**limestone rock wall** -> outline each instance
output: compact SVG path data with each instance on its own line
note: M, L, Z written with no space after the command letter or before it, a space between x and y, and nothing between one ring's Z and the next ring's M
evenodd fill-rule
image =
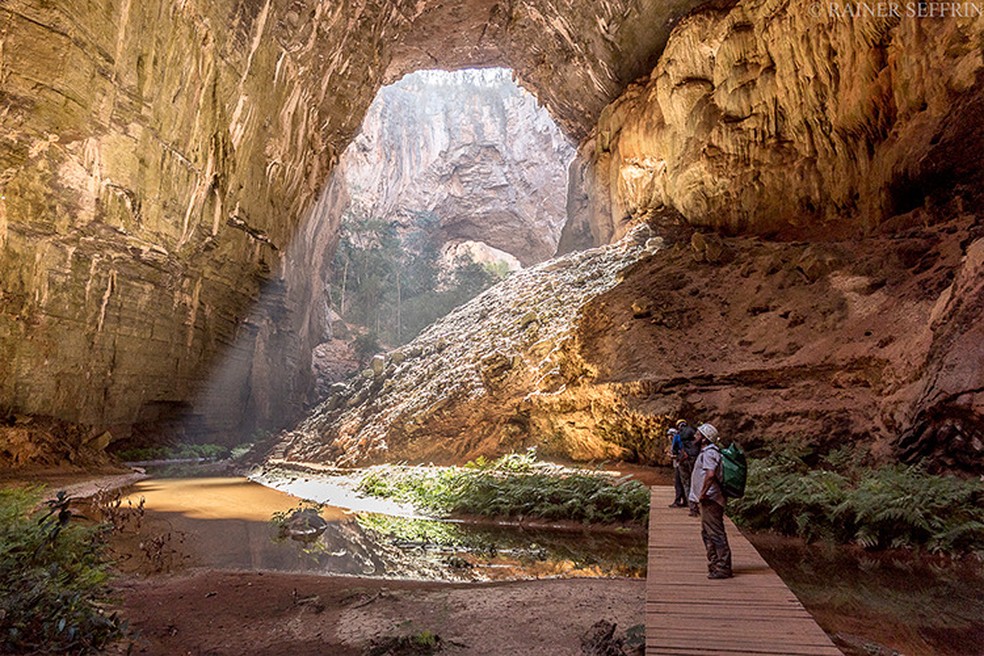
M437 218L441 242L479 240L513 255L527 265L553 257L566 216L567 170L574 149L538 101L513 83L510 72L503 69L459 71L455 73L420 71L382 89L368 110L360 134L345 152L339 165L355 210L363 214L412 224L415 215L426 212Z
M582 144L573 176L575 201L564 243L602 242L623 232L628 221L667 206L681 213L691 224L726 232L826 239L868 232L889 218L956 195L980 203L981 99L984 94L984 16L919 17L907 15L908 5L901 3L898 17L846 16L849 3L775 2L771 0L743 0L729 10L703 9L679 23L651 76L633 85L603 112L594 134Z
M14 0L0 7L0 194L0 362L0 405L10 411L103 426L151 422L191 404L213 365L252 361L253 346L268 320L297 337L311 317L285 315L298 310L287 299L284 259L297 226L312 208L336 155L354 130L382 72L373 61L380 55L359 45L391 38L399 22L379 2L356 6L312 2L184 2L54 3ZM255 404L248 381L219 391L231 412L208 417L222 424L254 414L278 414ZM262 383L282 398L290 398L294 370L278 365ZM265 319L243 322L252 305L267 288ZM366 87L351 84L355 69Z
M623 91L627 84L652 70L676 21L701 3L695 0L663 0L659 2L639 2L631 0L527 0L520 2L497 0L463 0L458 2L418 1L409 13L414 25L393 47L385 78L391 83L412 70L496 66L512 68L516 73L519 84L534 93L574 141L581 141L594 125L600 112Z

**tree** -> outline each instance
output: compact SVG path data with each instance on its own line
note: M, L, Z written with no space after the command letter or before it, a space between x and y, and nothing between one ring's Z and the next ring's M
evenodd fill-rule
M401 223L368 216L360 210L352 210L343 220L341 236L332 267L334 274L329 287L332 301L345 321L368 327L371 340L395 346L409 341L430 324L504 277L504 271L492 265L477 264L469 258L461 258L453 264L449 279L441 282L441 235L438 218L433 212L421 211L411 213L410 227L403 227Z

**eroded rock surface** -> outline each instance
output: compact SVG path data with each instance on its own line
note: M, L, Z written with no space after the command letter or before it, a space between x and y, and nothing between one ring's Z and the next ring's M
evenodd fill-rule
M585 444L556 444L550 435L532 435L530 428L530 410L539 398L562 394L569 381L589 372L571 370L564 353L574 336L571 330L585 302L616 285L619 271L659 244L647 244L646 227L618 244L565 256L514 274L439 321L407 345L391 353L315 409L311 416L283 437L270 459L347 465L357 462L427 458L446 462L493 454L539 442L550 453L569 453L585 458L617 455L622 450L601 437L588 439Z
M338 464L385 459L459 460L538 444L545 453L580 459L620 458L666 462L665 428L679 416L710 421L749 447L785 441L832 447L859 442L871 446L876 458L927 461L931 466L980 473L984 454L984 411L982 261L984 230L974 216L964 216L940 227L913 227L903 233L860 241L788 243L692 236L662 250L629 249L644 258L621 272L621 285L596 270L619 246L545 263L489 291L393 355L379 375L370 375L321 407L284 440L275 459L331 461Z
M663 54L671 18L682 16L697 3L559 0L442 2L282 0L109 2L7 0L0 7L0 433L20 428L24 416L50 416L80 427L63 433L67 455L137 426L191 413L201 425L185 422L174 429L237 437L254 426L278 426L301 411L312 384L310 350L326 336L322 270L338 233L332 221L306 221L344 200L325 183L380 84L421 68L509 65L574 139L583 141L569 200L568 246L608 243L626 231L630 218L677 212L693 225L733 232L799 236L819 243L800 269L815 286L804 294L825 308L829 294L850 306L855 278L870 275L837 265L821 242L880 227L901 238L923 220L911 212L921 207L935 216L923 236L940 255L922 271L905 266L892 301L904 307L917 292L927 296L897 321L917 335L883 378L907 382L872 395L870 416L848 413L880 436L900 433L904 453L933 453L959 443L975 449L980 412L977 251L938 219L980 213L982 78L981 17L937 19L815 16L809 2L774 3L752 0L695 14L680 23ZM530 425L575 426L558 438L577 454L577 435L596 432L593 405L559 394L553 413L529 410ZM645 388L640 379L582 386L586 398L599 393L615 425L637 421L621 384ZM753 361L770 370L784 358L807 371L823 371L828 353L803 347L794 353ZM713 374L714 408L724 407L728 386L744 390L745 365ZM705 240L703 257L739 274L740 248L730 261L711 239ZM721 342L717 360L744 359L741 340ZM804 396L796 420L772 422L815 431ZM574 370L605 352L600 335L596 351L568 357ZM879 255L844 242L849 261ZM859 349L868 343L843 332L844 348ZM609 329L621 330L618 311L607 305ZM722 290L738 279L708 277ZM894 317L889 300L878 311ZM823 330L843 330L824 318Z
M512 67L575 139L588 132L598 113L636 76L652 66L670 30L666 20L692 6L693 0L640 6L626 0L572 4L555 0L502 4L485 0L451 3L374 0L354 4L311 0L243 0L230 4L202 0L92 3L78 1L9 0L0 8L0 411L44 415L124 436L134 424L153 424L192 411L198 420L175 428L233 438L255 426L277 426L298 413L311 387L310 352L325 337L320 268L337 235L337 226L308 221L318 200L331 206L338 190L322 194L325 182L383 80L422 67L505 65Z
M834 447L856 443L868 445L881 460L924 461L931 466L980 473L984 448L982 388L982 310L977 255L984 232L976 216L963 216L943 226L923 228L924 215L904 233L861 240L818 243L777 243L744 238L721 240L728 254L723 261L697 261L691 241L683 241L627 271L626 282L588 305L579 328L584 359L598 372L596 378L570 394L579 408L588 408L594 390L604 389L638 414L705 419L750 446L787 441ZM941 317L958 312L961 330ZM549 426L561 429L564 416L560 412Z
M984 90L984 24L979 14L945 19L913 16L881 17L841 15L849 3L774 2L746 0L728 9L704 9L680 21L651 76L634 84L603 112L594 133L582 144L572 176L571 223L565 231L565 249L622 235L628 220L665 207L678 211L693 225L728 232L816 239L838 238L870 231L895 216L958 196L980 207Z

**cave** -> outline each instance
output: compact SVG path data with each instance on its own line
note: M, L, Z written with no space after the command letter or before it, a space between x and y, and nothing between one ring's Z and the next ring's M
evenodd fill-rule
M915 468L943 480L977 481L984 472L984 240L981 154L984 114L984 33L979 12L844 11L847 3L698 2L439 0L237 0L233 3L9 0L0 5L0 466L10 481L53 470L87 476L119 465L119 448L181 444L252 445L253 464L301 472L390 464L486 462L530 450L559 462L669 467L666 431L678 417L707 422L754 453L797 452L810 468L855 448L866 465ZM515 272L438 320L404 328L403 306L376 303L374 343L348 365L332 343L348 327L335 263L353 229L343 217L392 213L428 216L446 253L482 253ZM378 119L380 90L433 85L440 75L518 86L535 112L520 122L555 126L539 133L562 164L551 169L524 159L513 178L496 168L503 152L475 138L418 180L370 177L428 155L414 127L369 135L363 121ZM531 214L550 209L549 228L519 223L514 206L482 205L481 190L525 186ZM344 180L362 156L363 184L415 201L402 209L372 205ZM427 108L427 102L403 96L389 110L397 122ZM496 128L514 138L518 125L503 118ZM439 181L453 190L424 199Z
M5 124L0 235L4 258L2 406L11 426L64 425L78 435L71 447L108 431L112 441L182 423L193 433L234 441L243 431L282 429L303 415L311 380L308 354L325 331L315 254L331 250L338 229L308 219L337 202L327 181L380 87L418 69L508 66L579 148L570 172L560 254L612 243L640 222L784 245L804 243L840 253L788 252L775 256L822 267L844 255L845 240L884 238L900 250L942 250L950 229L927 227L975 215L979 102L979 35L972 26L929 23L873 24L810 16L789 8L606 5L575 16L552 2L509 6L488 1L462 4L428 3L411 12L384 4L329 7L321 3L238 3L227 12L194 5L94 8L25 3L3 11ZM974 338L973 307L953 296L947 305L960 319L923 321L922 362L899 366L892 384L884 383L874 417L847 432L888 450L917 417L978 407L977 376L953 370ZM963 290L973 298L972 256L960 276L956 259L933 269L940 281L919 281L920 288ZM972 467L979 438L969 434L952 450L948 439L932 448L938 457ZM751 418L759 431L789 432L761 413ZM977 227L969 225L957 241L970 254ZM921 183L936 179L918 208ZM195 38L202 48L180 47Z

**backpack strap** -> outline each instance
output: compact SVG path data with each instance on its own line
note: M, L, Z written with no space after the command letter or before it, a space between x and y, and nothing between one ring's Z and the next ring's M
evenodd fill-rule
M723 485L723 464L724 458L721 449L717 444L710 442L708 448L716 450L719 454L720 458L716 468L715 469L715 476L719 486ZM722 494L723 492L723 486L722 488Z

